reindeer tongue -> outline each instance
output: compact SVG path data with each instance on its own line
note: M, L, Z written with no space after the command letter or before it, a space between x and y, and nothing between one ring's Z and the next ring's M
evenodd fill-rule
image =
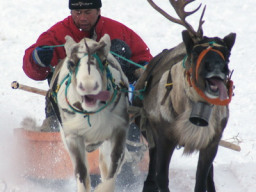
M99 94L95 95L87 95L88 98L92 98L102 101L107 101L110 97L110 92L108 91L101 91Z
M212 79L208 80L215 86L218 87L219 92L219 96L220 100L223 100L228 99L228 92L226 87L223 81L218 79Z

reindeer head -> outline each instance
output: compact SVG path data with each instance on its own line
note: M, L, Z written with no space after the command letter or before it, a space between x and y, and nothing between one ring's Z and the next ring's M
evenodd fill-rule
M187 53L187 60L185 64L187 72L187 77L190 84L197 92L203 99L212 104L222 105L226 105L230 102L232 95L232 83L230 79L230 72L228 64L231 50L234 44L236 35L232 33L221 39L217 37L213 38L203 37L198 43L194 43L187 31L183 31L183 40L186 47Z
M206 6L204 8L200 18L198 30L194 30L192 26L186 21L186 17L194 13L200 9L201 5L193 11L189 12L185 12L184 7L195 0L169 0L171 4L175 10L180 19L176 19L168 14L156 5L152 0L147 0L152 6L154 8L168 19L173 22L184 26L187 30L182 32L183 41L186 47L187 55L183 63L186 69L187 73L187 78L190 84L196 91L200 95L202 99L198 99L213 104L222 105L226 105L230 102L232 94L232 83L229 78L230 74L228 66L230 53L232 48L234 44L236 35L233 32L222 39L217 37L211 38L203 36L203 31L202 26L205 21L202 20L205 12Z
M79 43L74 42L72 38L66 35L66 42L65 46L67 57L67 67L72 75L72 86L74 86L77 93L81 98L81 102L78 107L86 111L92 111L97 110L98 106L101 101L104 102L108 100L110 96L110 93L107 89L107 85L106 68L105 63L110 50L110 39L108 35L104 35L99 42L86 38L82 39Z

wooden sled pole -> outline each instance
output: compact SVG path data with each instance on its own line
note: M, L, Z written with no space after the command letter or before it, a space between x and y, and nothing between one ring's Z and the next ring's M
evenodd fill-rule
M222 139L219 143L220 146L231 149L235 151L236 151L240 152L241 150L240 146L237 145L223 140Z
M14 89L20 89L25 91L30 92L44 96L48 95L47 94L47 91L33 87L24 85L23 84L19 84L17 81L13 81L11 84L11 87Z

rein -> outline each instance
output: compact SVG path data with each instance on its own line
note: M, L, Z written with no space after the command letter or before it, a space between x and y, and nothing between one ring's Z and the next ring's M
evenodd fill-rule
M132 64L145 70L145 67L128 59L127 59L124 57L120 55L115 53L116 52L110 51L112 54L130 63L131 64Z
M203 91L198 87L193 79L191 79L192 68L190 68L186 73L188 84L189 82L190 87L193 87L200 96L208 102L214 105L219 105L224 106L228 105L231 101L233 94L233 82L231 79L231 77L229 77L227 82L228 94L229 98L224 100L220 100L219 98L215 98L215 99L207 97ZM220 55L223 60L225 61L225 58L223 54L218 50L213 48L214 46L217 47L224 47L214 42L210 42L208 43L200 44L195 46L195 47L200 46L206 46L208 47L199 54L196 64L196 81L197 81L199 76L198 72L200 64L202 60L209 51L213 51ZM187 54L183 60L183 66L185 69L185 63L187 59Z
M116 56L130 63L131 64L136 66L145 70L145 67L144 66L134 62L128 59L127 59L124 57L112 51L109 52ZM52 45L42 46L42 48L53 48L60 47L64 47L64 44L60 45Z

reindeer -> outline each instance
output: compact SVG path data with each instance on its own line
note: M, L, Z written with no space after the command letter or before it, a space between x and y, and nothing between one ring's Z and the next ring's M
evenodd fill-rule
M99 42L85 38L77 44L70 36L66 36L65 48L67 56L57 70L58 75L54 75L55 80L52 80L52 95L56 95L57 105L60 119L62 127L60 131L62 136L62 139L70 155L74 170L77 182L77 192L90 192L91 188L88 163L86 157L88 152L93 151L99 147L100 155L99 165L102 179L102 183L98 185L95 191L100 192L113 192L116 177L124 159L126 135L129 125L129 116L127 112L128 102L127 91L119 91L122 89L127 90L128 86L128 81L116 59L110 53L110 36L104 35Z
M141 125L141 129L146 131L144 132L149 143L149 153L150 159L148 175L144 183L143 192L169 192L169 166L172 155L177 146L184 147L184 154L190 154L199 150L199 157L196 175L195 192L216 192L213 177L213 162L217 152L220 139L228 121L229 115L229 111L228 106L231 100L233 92L233 85L231 79L231 73L228 66L230 53L235 41L236 33L231 33L222 39L218 37L209 38L203 35L202 26L204 22L202 19L205 11L205 6L202 12L197 32L186 20L186 17L194 13L200 9L201 3L194 11L188 12L184 10L186 5L195 0L169 0L180 19L175 18L169 15L155 4L152 0L147 1L159 12L172 22L180 24L186 28L182 33L183 42L177 46L169 50L165 50L152 59L147 68L136 84L135 90L143 94L134 98L134 105L141 108L141 116L135 120Z

